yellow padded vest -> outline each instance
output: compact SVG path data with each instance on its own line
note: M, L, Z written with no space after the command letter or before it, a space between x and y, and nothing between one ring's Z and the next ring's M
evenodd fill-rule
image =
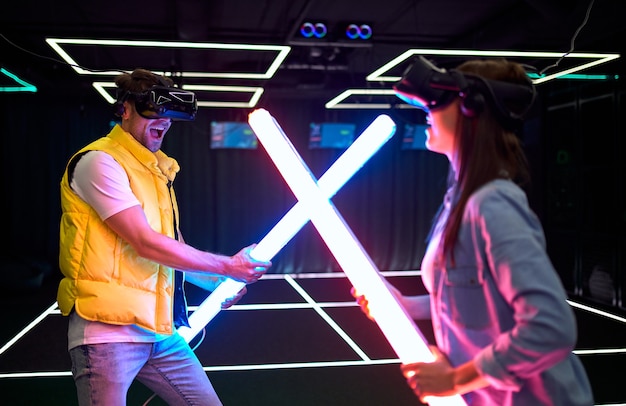
M173 332L173 309L174 270L139 256L134 249L110 229L90 206L71 190L68 177L69 163L61 180L61 200L62 214L60 228L60 241L59 264L64 277L60 283L57 294L57 302L63 315L68 315L73 308L82 317L88 320L121 325L133 324L158 333L169 334ZM117 124L108 135L97 140L78 151L75 155L91 150L99 150L110 154L124 169L129 177L131 189L140 202L150 226L156 231L174 239L174 216L178 217L178 209L173 189L168 187L168 182L172 182L179 169L177 162L160 151L153 154Z

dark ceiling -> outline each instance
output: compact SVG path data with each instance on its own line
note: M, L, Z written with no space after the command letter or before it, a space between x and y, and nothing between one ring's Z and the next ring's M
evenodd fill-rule
M624 53L626 1L622 0L267 0L165 0L112 2L75 0L57 1L22 0L3 3L0 19L0 66L43 89L57 88L95 91L90 84L97 80L111 81L112 76L80 75L60 61L60 56L46 43L45 38L167 41L197 43L255 44L289 46L289 52L272 79L199 77L187 77L182 73L181 84L260 87L265 90L262 97L299 98L316 98L323 102L350 88L390 88L390 83L368 82L365 77L410 48L433 49L544 51L559 53L573 52ZM154 48L84 45L64 48L77 63L90 70L131 70L136 67L167 72L264 72L277 53L208 49ZM373 35L369 40L349 41L343 38L343 25L350 22L372 25ZM300 27L306 21L326 23L328 35L317 41L300 36ZM528 59L520 61L542 70L557 62L558 58ZM613 74L621 72L621 59L589 70ZM439 64L457 64L457 59L440 58ZM246 99L251 95L224 96L226 100ZM400 73L404 65L399 64L395 73Z

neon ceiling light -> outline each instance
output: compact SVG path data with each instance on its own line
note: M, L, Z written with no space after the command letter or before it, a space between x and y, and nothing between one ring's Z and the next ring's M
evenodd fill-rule
M118 76L123 70L113 71L92 71L85 69L71 56L66 48L68 45L81 46L154 48L175 49L208 50L230 52L245 52L248 58L252 52L265 53L269 52L277 54L264 72L196 72L192 71L170 72L151 70L160 75L190 78L211 78L265 80L271 78L276 72L291 50L289 46L249 44L201 43L185 42L151 41L113 40L47 38L46 41L57 53L67 63L80 75ZM251 108L255 107L264 91L262 87L205 85L199 84L197 85L183 85L184 89L212 92L251 93L251 98L247 101L198 100L198 107L216 107ZM114 83L104 82L93 82L93 86L110 104L116 100L104 88L115 88Z
M263 87L237 86L207 85L184 85L181 87L185 90L220 93L250 93L252 97L247 101L238 102L234 101L200 100L199 95L195 95L199 98L197 103L199 107L220 107L243 108L251 108L255 107L264 91ZM107 89L116 89L115 82L93 82L92 86L96 89L98 93L104 97L106 101L112 104L115 102L115 98Z
M383 144L387 142L395 132L395 124L387 115L382 115L375 119L372 123L332 165L318 181L318 185L327 198L331 198L380 148ZM277 254L309 220L306 207L298 201L256 246L250 253L253 257L259 260L269 260ZM188 341L194 338L212 319L221 309L221 303L226 299L232 297L246 285L231 279L226 279L207 297L189 317L190 328L181 327L178 332Z
M621 54L607 53L570 53L566 55L561 52L500 51L462 50L420 49L409 49L365 77L368 82L395 82L401 79L401 76L385 75L391 70L416 55L486 57L523 58L549 58L557 60L562 57L573 61L588 61L569 68L561 70L548 75L538 76L529 75L535 85L554 79L564 78L573 79L597 79L602 77L572 75L575 73L619 58ZM391 108L391 104L385 103L343 103L347 98L357 95L367 95L377 97L388 96L387 89L348 89L326 103L326 109L346 109ZM405 106L402 102L396 107Z
M21 86L0 86L0 92L37 92L37 87L21 79L16 75L10 72L4 68L0 68L0 73L6 76Z
M247 108L251 108L255 107L264 91L263 87L235 86L205 85L182 85L183 89L193 91L220 92L250 93L252 94L248 102L206 101L198 100L198 106L203 107L226 107Z
M588 62L544 76L533 80L536 85L564 75L574 73L585 69L612 61L620 57L620 54L593 53L573 53L565 54L562 52L542 52L520 51L492 51L470 50L450 50L428 49L409 49L370 74L366 78L367 81L390 81L394 82L400 80L401 76L384 76L388 71L416 55L460 56L485 57L522 58L549 58L557 60L561 58L570 60L589 59L593 60Z
M350 97L358 95L373 96L395 96L395 92L391 89L348 89L326 103L325 106L328 109L354 109L352 108L361 109L387 109L391 108L391 103L340 103Z
M266 110L259 109L249 114L249 123L270 157L299 202L303 205L311 221L344 272L356 290L368 297L370 313L394 350L403 363L424 362L432 362L434 358L427 341L415 323L387 287L383 277L373 262L329 199L327 194L320 188L313 175L277 122ZM430 397L425 400L432 405L465 405L463 398L458 395L449 397Z
M253 44L202 43L188 42L158 41L112 40L46 38L46 42L80 75L118 75L121 71L102 71L94 72L82 68L79 63L72 58L62 45L129 47L184 49L205 50L239 51L245 52L248 57L251 52L272 52L277 54L268 67L265 72L195 72L191 71L173 72L185 77L205 78L258 79L269 79L274 75L291 50L289 46ZM153 72L163 75L170 73L153 70Z

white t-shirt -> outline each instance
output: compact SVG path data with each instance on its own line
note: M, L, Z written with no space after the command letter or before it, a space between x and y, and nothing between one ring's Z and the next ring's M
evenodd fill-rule
M124 210L140 203L131 190L127 174L120 164L110 155L102 151L90 151L83 155L76 164L70 186L75 192L97 212L102 220L106 219ZM86 320L80 317L76 312L72 312L69 319L68 338L68 350L80 345L89 344L119 342L155 342L167 338L167 335L157 334L135 325L116 325Z

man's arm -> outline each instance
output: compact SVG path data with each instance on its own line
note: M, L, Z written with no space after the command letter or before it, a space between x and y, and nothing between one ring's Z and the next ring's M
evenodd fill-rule
M110 228L133 247L140 256L173 268L189 272L208 272L229 277L237 281L248 283L256 282L264 273L271 264L264 262L259 262L252 259L248 254L254 245L244 248L233 256L220 255L202 251L152 230L141 207L137 205L123 210L111 216L104 221Z

